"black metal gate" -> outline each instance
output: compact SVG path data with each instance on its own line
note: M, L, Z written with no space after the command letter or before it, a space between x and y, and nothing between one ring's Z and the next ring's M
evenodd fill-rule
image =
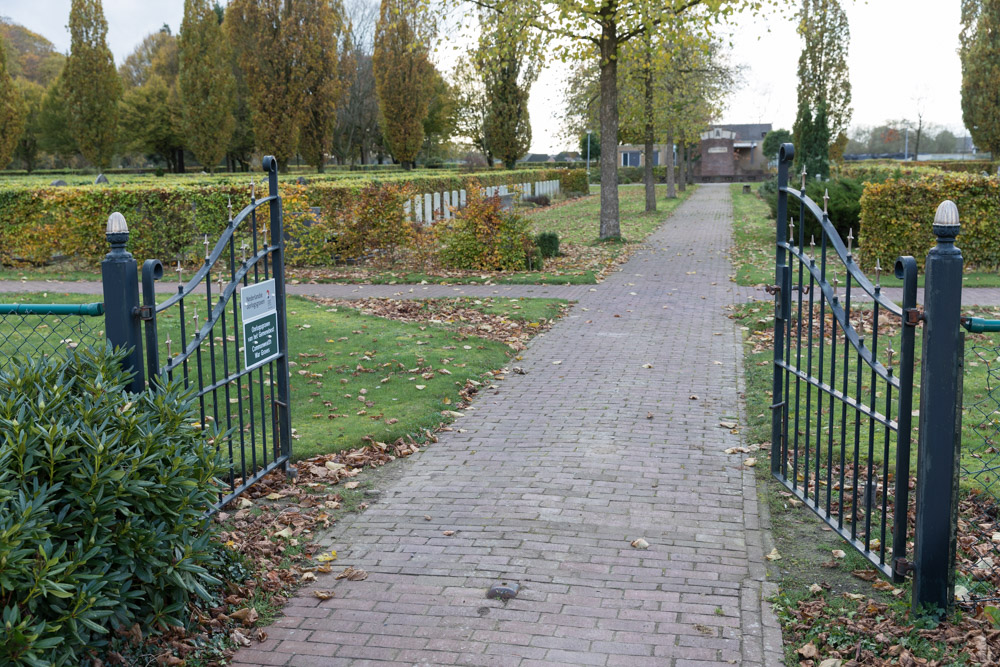
M177 293L157 305L154 283L164 276L164 267L158 259L147 260L142 266L142 305L139 313L145 324L146 377L152 386L162 378L182 378L186 387L195 387L200 407L200 428L214 431L215 444L228 464L228 492L221 497L216 509L229 502L262 477L279 467L289 468L292 435L289 410L289 365L284 276L284 241L281 197L278 192L277 163L270 155L262 161L268 176L268 196L256 200L251 181L250 203L234 217L230 201L228 226L212 247L206 234L204 265L184 283L180 261L177 266L178 280Z
M917 264L911 256L897 259L894 274L903 280L903 303L901 308L882 294L878 269L874 285L860 270L853 255L852 234L845 244L830 220L825 202L822 210L805 194L805 172L800 190L788 187L788 172L795 151L786 143L780 151L776 246L776 285L768 289L776 295L774 342L771 469L777 479L885 575L900 582L907 573L907 516L909 503L911 424L915 351ZM798 227L789 215L789 198L798 201ZM806 236L807 222L819 231Z

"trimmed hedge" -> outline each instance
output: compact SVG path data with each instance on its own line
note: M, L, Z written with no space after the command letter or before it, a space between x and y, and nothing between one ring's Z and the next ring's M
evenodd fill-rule
M563 195L568 196L576 196L589 194L589 187L587 175L585 170L573 169L558 170L558 178L560 182L560 190Z
M223 583L208 571L216 564L219 545L212 542L205 514L221 488L215 477L220 471L216 449L195 426L199 418L197 404L178 381L158 392L126 393L129 376L120 369L124 354L82 349L60 356L27 362L0 372L0 609L0 665L82 665L92 650L104 648L115 629L139 624L147 633L187 624L194 596L218 604L208 590Z
M127 218L130 234L129 250L141 261L148 258L197 260L203 250L200 241L206 233L212 240L225 228L230 197L237 211L249 201L249 184L218 182L211 185L130 185L32 188L0 185L0 264L45 264L58 255L96 263L108 252L103 233L109 213L119 211ZM407 194L462 189L475 181L483 186L517 183L527 180L560 180L563 192L586 192L586 176L577 170L520 170L468 175L444 172L433 175L412 174L313 181L306 185L297 185L292 178L283 177L280 187L288 232L302 242L288 252L289 263L323 263L342 253L327 242L347 231L357 212L373 205L383 209L389 205L380 193L382 189L397 199L399 211ZM312 219L288 214L308 211L310 207L319 207L327 223L307 233L302 230ZM365 250L382 248L365 234L354 234L358 241L346 250L347 256L360 256ZM259 209L258 224L268 224L266 207ZM258 185L259 196L267 185Z
M958 205L961 219L961 232L956 242L962 250L966 266L988 269L1000 266L1000 193L996 178L957 173L948 173L916 180L888 180L882 183L867 185L861 200L861 265L867 269L873 268L877 258L883 267L890 268L899 255L913 255L919 266L923 267L926 254L936 241L931 228L938 204L948 198Z
M880 183L889 179L900 180L911 180L941 174L942 170L925 164L896 162L858 162L856 163L846 163L839 167L838 175L866 183Z
M944 171L980 174L984 172L991 175L996 173L997 169L997 163L989 160L937 160L935 161L918 161L911 163L918 166L936 168Z

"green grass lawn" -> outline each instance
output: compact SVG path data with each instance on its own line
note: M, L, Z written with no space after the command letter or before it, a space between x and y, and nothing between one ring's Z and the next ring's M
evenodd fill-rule
M493 377L490 371L502 368L515 353L507 344L457 331L462 322L409 323L363 314L352 308L323 306L302 297L288 298L288 322L291 368L291 423L298 436L293 445L294 459L361 446L366 438L388 442L452 421L454 416L442 413L461 403L460 392L470 380L489 387ZM85 344L103 340L103 318L10 316L0 319L0 354L13 351L2 343L26 329L35 332L27 347L32 348L45 336L52 344L47 350L59 349L64 339L80 340L80 325L94 332L93 338L83 338ZM557 317L565 301L536 299L463 300L466 306L513 319L536 322ZM1 303L90 303L94 296L50 292L42 294L0 294ZM172 352L176 355L180 333L176 315L160 318L161 365L166 358L166 337L173 339ZM244 378L244 416L251 417L249 397L269 393L270 378L255 373L251 384ZM229 317L227 359L231 373L237 362L232 322ZM216 367L218 377L223 377L221 335L216 335ZM237 403L235 386L230 397L220 391L216 402L224 415L224 402ZM206 378L212 374L206 345L202 358ZM211 416L217 407L209 398L205 411ZM193 375L197 364L192 357L188 372Z
M562 205L540 210L529 214L537 232L554 232L559 235L561 242L582 245L591 245L599 242L600 200L599 193L566 202ZM645 193L643 187L619 187L620 226L622 238L631 243L641 242L661 224L663 220L691 195L697 186L688 187L685 192L679 192L675 199L666 199L666 185L658 185L656 189L657 195L657 211L648 215L645 211Z
M733 206L733 227L734 245L731 257L735 270L735 281L740 285L774 284L774 260L775 222L770 216L769 206L757 196L756 189L751 195L742 194L742 184L731 184ZM966 269L963 281L964 287L1000 287L1000 271ZM902 281L895 278L890 268L882 274L881 285L888 287L902 287ZM918 286L923 287L924 278L922 272L918 278ZM957 245L961 246L961 236Z

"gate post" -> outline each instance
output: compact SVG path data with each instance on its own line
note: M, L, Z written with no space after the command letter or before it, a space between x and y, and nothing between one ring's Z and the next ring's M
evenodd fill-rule
M109 217L106 229L106 238L111 248L102 262L102 278L104 301L106 338L113 348L129 349L128 355L122 362L123 368L134 375L128 389L135 393L143 392L145 385L140 320L138 315L139 304L137 262L126 249L129 233L125 218L120 212L114 212Z
M787 407L783 400L785 371L778 363L784 360L785 337L790 307L790 271L786 259L786 251L783 245L786 241L787 221L787 206L788 194L782 189L787 187L789 168L794 156L794 147L790 142L781 146L779 153L778 190L777 196L775 278L777 289L775 310L772 403L772 431L770 451L771 469L772 474L779 474L786 447L784 432L785 418Z
M285 243L283 227L283 214L278 185L277 161L273 156L265 156L262 163L263 169L268 175L269 196L272 198L269 204L269 214L271 242L276 248L272 255L273 276L275 281L276 303L278 317L277 328L279 348L282 352L276 362L276 373L277 397L275 402L281 416L278 420L279 442L279 455L286 457L282 467L286 474L294 475L295 468L288 464L291 450L289 367L289 356L286 313L286 300L284 266L284 255Z
M918 440L915 539L914 557L915 567L912 606L913 614L944 613L953 607L958 492L956 454L961 438L961 398L963 337L960 326L963 258L954 241L960 230L959 212L955 204L947 199L937 208L933 228L938 243L927 255L925 273L923 350Z

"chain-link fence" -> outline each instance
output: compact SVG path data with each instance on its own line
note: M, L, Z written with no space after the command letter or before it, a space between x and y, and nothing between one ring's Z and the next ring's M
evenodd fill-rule
M967 338L965 355L963 435L961 447L960 498L957 544L956 596L960 601L982 603L1000 601L1000 334L970 333Z
M59 354L79 346L103 346L105 342L105 322L103 316L103 303L85 304L0 304L0 370L5 369L13 362Z

